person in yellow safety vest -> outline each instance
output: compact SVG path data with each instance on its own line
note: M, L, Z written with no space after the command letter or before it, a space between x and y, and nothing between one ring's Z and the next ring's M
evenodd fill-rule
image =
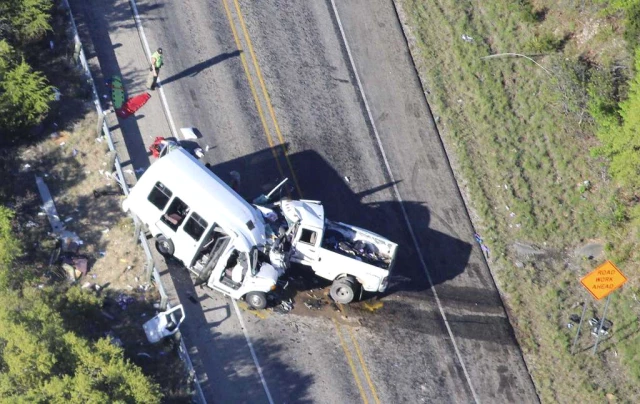
M151 90L155 90L160 69L163 65L163 52L162 48L158 48L156 52L154 52L151 58L150 76L148 82L148 88Z

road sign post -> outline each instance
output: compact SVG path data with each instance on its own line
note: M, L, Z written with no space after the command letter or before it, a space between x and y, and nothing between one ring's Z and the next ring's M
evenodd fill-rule
M617 267L610 261L606 261L580 280L581 284L587 289L596 300L600 300L605 297L607 297L602 319L599 324L596 335L596 341L594 345L593 354L595 355L600 338L600 334L604 324L608 307L612 292L616 290L626 283L627 279ZM574 346L578 337L577 333L574 342ZM583 310L583 318L586 307L586 304ZM581 330L579 326L578 333ZM572 346L572 353L574 347Z
M607 299L604 310L602 320L601 320L597 330L596 338L596 342L595 342L592 354L595 355L597 350L598 342L599 344L600 335L603 325L605 321L607 309L610 301L611 299L611 294L609 294L607 298Z
M577 330L576 335L573 342L571 350L571 354L575 353L574 352L574 349L578 339L583 322L587 307L587 303L585 301L583 304L583 309L579 324Z

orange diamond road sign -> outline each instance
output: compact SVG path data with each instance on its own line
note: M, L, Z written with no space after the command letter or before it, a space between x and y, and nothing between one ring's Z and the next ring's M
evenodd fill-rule
M582 278L581 281L582 285L591 293L593 297L599 300L605 297L615 290L622 286L627 280L627 279L611 261L607 261L599 266L593 271Z

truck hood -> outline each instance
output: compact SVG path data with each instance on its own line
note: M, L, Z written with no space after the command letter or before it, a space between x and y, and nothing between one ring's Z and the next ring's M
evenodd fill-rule
M281 202L281 208L284 215L287 220L293 223L300 221L305 223L305 225L320 228L324 228L324 209L321 203L317 201L303 200L287 200Z

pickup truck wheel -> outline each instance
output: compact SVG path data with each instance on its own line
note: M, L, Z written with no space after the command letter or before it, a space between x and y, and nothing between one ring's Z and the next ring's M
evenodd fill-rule
M355 290L356 288L353 282L347 279L341 279L334 281L330 289L330 294L333 300L339 303L343 304L347 304L353 301L355 297Z
M267 302L266 294L263 292L251 292L246 295L246 300L249 305L255 309L260 310L266 308Z
M173 242L162 235L156 237L156 248L159 253L165 257L169 257L173 256L175 249Z

